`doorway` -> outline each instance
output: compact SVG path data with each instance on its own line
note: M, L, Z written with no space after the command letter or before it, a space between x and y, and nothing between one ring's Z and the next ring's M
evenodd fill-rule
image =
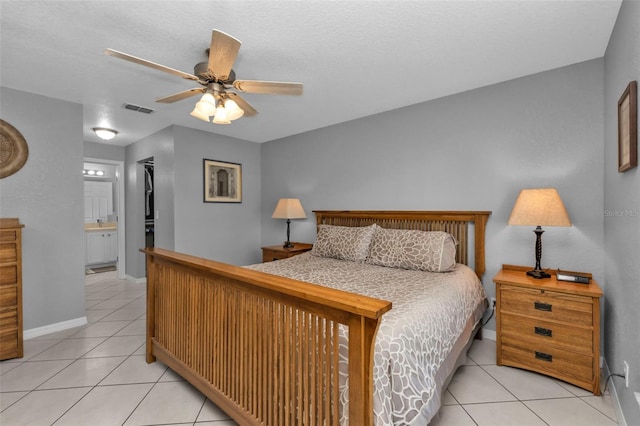
M85 185L85 264L90 264L98 267L113 264L114 257L118 279L124 279L126 269L125 242L125 197L124 162L94 158L84 158L84 170L85 182L93 182L89 186ZM87 191L94 193L95 197L87 197ZM102 171L102 175L88 173ZM103 232L99 227L107 225ZM112 192L110 196L108 193L109 186ZM108 171L111 175L105 175L104 171Z

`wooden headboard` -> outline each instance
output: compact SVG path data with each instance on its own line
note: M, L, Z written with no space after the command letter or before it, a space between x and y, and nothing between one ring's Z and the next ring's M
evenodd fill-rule
M469 243L468 230L470 222L474 224L474 269L480 279L485 270L485 235L486 223L492 211L354 211L314 210L318 225L323 224L342 226L368 226L375 223L383 228L420 230L425 231L444 231L453 235L458 242L456 256L456 262L469 265Z

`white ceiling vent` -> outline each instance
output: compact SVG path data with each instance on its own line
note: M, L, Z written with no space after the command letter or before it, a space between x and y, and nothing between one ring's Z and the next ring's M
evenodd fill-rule
M148 114L153 113L155 110L149 108L131 104L126 103L122 106L126 109L143 113Z

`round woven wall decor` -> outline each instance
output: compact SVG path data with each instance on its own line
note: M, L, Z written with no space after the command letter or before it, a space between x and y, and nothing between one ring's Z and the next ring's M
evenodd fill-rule
M20 170L26 162L28 157L28 148L27 143L22 134L15 128L4 120L0 119L0 178L4 178L13 174Z

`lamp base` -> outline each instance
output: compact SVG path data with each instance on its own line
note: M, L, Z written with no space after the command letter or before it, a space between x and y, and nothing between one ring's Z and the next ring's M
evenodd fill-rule
M293 248L294 246L294 244L289 241L286 241L283 246L283 248Z
M535 279L539 279L550 278L551 275L543 270L539 269L534 269L532 270L531 270L526 273L527 275L532 277Z

